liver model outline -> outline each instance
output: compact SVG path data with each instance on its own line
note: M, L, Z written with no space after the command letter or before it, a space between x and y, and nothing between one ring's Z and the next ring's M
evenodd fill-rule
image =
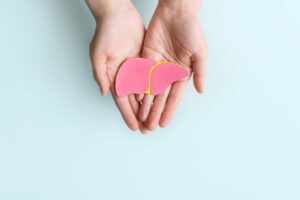
M163 92L168 86L174 82L181 80L188 76L189 73L188 70L173 63L160 61L156 62L152 60L143 58L132 58L125 61L121 66L116 77L116 81L115 85L117 97L121 97L126 96L130 94L139 94L144 93L148 94L157 95Z

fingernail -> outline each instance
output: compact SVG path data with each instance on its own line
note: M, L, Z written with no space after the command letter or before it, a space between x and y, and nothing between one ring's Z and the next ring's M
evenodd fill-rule
M198 91L199 93L203 93L204 91L204 89L201 85Z
M200 86L201 90L201 93L204 93L205 83L205 81L203 79L201 82L201 88Z
M165 120L161 120L159 124L161 128L163 128L167 126L169 124L170 120L164 119Z

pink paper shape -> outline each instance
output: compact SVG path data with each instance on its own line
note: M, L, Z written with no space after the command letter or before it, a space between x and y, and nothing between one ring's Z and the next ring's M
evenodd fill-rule
M152 66L153 66L157 63L156 62L152 60L141 58L132 58L125 61L120 68L116 78L116 90L117 96L122 97L132 93L139 94L143 93L148 89L149 81L149 72Z
M152 71L151 80L151 94L156 95L160 94L161 93L171 84L176 81L181 80L188 76L188 71L184 68L172 63L163 63L158 66Z
M132 58L125 61L120 68L117 75L115 84L117 96L122 97L131 94L141 94L149 91L149 85L150 87L150 93L153 95L157 95L161 93L173 82L181 80L187 76L188 76L188 71L184 68L172 63L164 62L160 62L156 63L155 61L143 58ZM150 71L152 67L152 72Z

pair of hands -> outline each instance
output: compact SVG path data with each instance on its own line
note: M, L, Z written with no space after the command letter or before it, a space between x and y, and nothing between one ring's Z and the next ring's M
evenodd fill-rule
M96 30L90 46L90 53L93 69L95 79L100 86L101 94L105 95L110 91L119 109L124 120L129 128L133 130L139 129L143 133L155 129L159 124L162 128L169 123L174 113L189 79L176 82L166 89L162 94L155 96L147 94L134 95L130 95L120 98L116 96L115 87L115 79L119 68L126 59L134 57L142 57L152 59L158 61L167 61L177 63L182 66L187 68L193 75L194 84L197 92L203 92L207 49L203 34L197 18L197 15L200 4L199 0L193 0L186 2L179 0L160 0L146 32L144 25L138 12L129 0L117 0L113 1L99 0L87 0L87 3L95 18L96 22Z

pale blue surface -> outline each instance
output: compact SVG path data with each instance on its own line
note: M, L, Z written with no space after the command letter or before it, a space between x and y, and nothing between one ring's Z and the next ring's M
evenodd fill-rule
M0 12L0 200L67 200L100 200L184 200L299 200L300 177L299 146L300 136L299 117L300 109L299 80L300 68L300 23L299 0L255 0L251 1L229 0L204 0L201 16L209 45L209 54L207 88L205 95L197 95L191 83L171 125L148 136L133 133L127 129L110 97L101 98L93 79L88 56L88 45L94 29L94 22L84 3L80 1L36 0L25 1L1 1ZM147 23L155 5L149 7L150 1L140 1L139 7L148 7L143 13L143 18Z

